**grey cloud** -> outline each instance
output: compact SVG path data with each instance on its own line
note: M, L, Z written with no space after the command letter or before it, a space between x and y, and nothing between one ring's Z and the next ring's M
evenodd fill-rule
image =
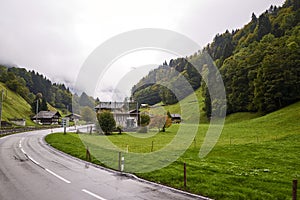
M75 1L44 1L32 0L28 1L8 0L1 1L0 24L0 58L3 62L7 62L26 67L30 69L34 69L54 79L57 74L64 74L64 79L71 79L74 75L72 68L80 63L80 45L76 39L73 25L75 22L72 4L76 5Z

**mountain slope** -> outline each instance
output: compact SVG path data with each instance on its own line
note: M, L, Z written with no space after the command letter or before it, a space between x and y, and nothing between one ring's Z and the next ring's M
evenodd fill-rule
M43 98L49 103L57 108L63 109L67 109L71 110L72 104L72 95L69 89L63 84L53 83L45 76L34 71L29 71L25 68L11 67L9 68L5 66L0 66L0 82L3 82L9 88L13 91L21 95L28 103L32 104L36 101L35 96L39 93L41 93Z
M211 101L209 92L203 81L206 77L202 77L190 64L195 66L199 70L210 80L217 75L214 70L210 71L208 67L211 64L205 55L208 53L221 74L225 87L227 99L227 114L242 112L259 112L265 114L275 111L292 104L300 100L300 11L299 0L286 0L282 7L272 6L259 16L252 15L251 21L239 30L227 31L224 33L216 35L212 43L207 45L204 49L185 59L181 58L170 61L169 65L165 62L163 66L151 71L148 75L139 81L132 89L132 97L142 103L155 104L162 101L166 104L174 104L190 94L182 85L177 83L178 78L183 77L187 80L194 90L202 86L202 93L204 97L204 107L207 117L211 116L211 107L220 111L215 113L223 113L223 107L218 108L222 99L212 99ZM165 90L165 88L160 86L161 82L170 85L169 90ZM174 91L181 95L176 99ZM157 84L148 84L153 82Z
M31 114L32 116L31 110L31 106L19 95L9 89L2 83L0 83L0 91L4 90L3 100L2 115L2 121L10 121L7 119L16 118L22 118L26 120L26 125L33 125L33 123L30 119Z

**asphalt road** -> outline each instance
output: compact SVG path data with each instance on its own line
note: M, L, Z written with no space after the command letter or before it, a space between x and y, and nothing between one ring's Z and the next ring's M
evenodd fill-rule
M90 200L111 200L124 199L128 200L143 199L170 199L174 200L185 199L207 199L196 196L192 196L175 191L159 185L152 184L123 176L118 173L101 169L90 165L88 168L84 162L53 150L44 142L43 137L50 133L50 129L16 134L0 138L0 200ZM63 131L56 129L53 131Z

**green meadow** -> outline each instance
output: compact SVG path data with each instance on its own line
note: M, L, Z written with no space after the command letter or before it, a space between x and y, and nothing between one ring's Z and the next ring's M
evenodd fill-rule
M58 133L48 135L45 140L56 148L79 158L86 159L86 147L88 147L92 155L91 162L114 169L118 169L118 154L119 150L125 158L125 171L132 172L140 170L146 171L135 175L148 180L209 197L215 199L292 199L292 179L300 179L300 122L300 102L264 116L253 113L237 113L227 117L225 125L217 143L211 152L205 158L199 158L199 151L201 147L209 125L205 123L199 125L195 137L188 129L195 130L196 125L190 124L172 125L165 133L151 130L147 133L125 133L121 135L115 134L109 136L69 133L65 135ZM187 167L187 186L184 188L183 177L183 166L185 162ZM185 126L186 134L178 134L179 126ZM154 153L162 151L166 149L157 160ZM146 166L163 167L149 172L147 170L152 168ZM183 141L172 146L174 141ZM148 158L143 161L143 157Z

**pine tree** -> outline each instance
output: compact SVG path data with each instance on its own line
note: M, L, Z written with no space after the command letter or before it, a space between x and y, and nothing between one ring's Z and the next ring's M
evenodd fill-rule
M258 40L260 40L264 37L263 36L271 32L272 27L271 23L267 14L265 14L267 13L263 14L259 17L258 22L257 28L258 28L257 34L258 36Z

